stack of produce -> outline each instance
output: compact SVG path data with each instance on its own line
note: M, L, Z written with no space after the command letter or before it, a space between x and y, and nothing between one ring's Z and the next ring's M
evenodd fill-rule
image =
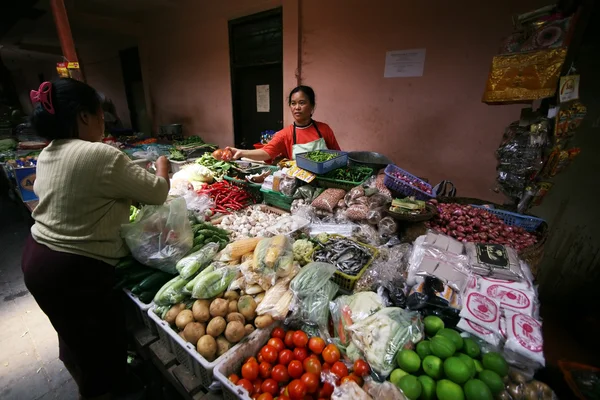
M211 197L215 203L215 207L211 210L214 213L226 214L243 209L253 202L252 197L247 191L240 187L232 184L226 181L220 181L222 182L217 182L198 190L198 194L205 194Z
M230 242L230 235L228 231L219 228L209 223L198 223L192 226L192 231L194 235L193 246L194 246L190 252L193 253L199 250L207 244L210 243L219 243L221 250Z

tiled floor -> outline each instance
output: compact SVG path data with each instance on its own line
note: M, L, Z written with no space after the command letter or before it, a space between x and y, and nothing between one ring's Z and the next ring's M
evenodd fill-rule
M63 400L78 399L77 386L58 357L58 342L56 333L45 314L41 310L25 286L20 266L21 252L29 227L28 216L22 205L14 203L1 195L0 205L0 280L0 400L43 400L58 399Z

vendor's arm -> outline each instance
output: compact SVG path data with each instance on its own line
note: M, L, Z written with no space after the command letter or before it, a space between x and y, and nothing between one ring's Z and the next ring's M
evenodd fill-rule
M258 161L264 161L270 159L271 157L267 152L261 149L249 150L243 150L234 148L230 148L233 152L233 159L237 160L241 158L246 158Z
M271 159L274 159L280 155L284 155L286 158L290 158L288 154L285 140L286 138L286 132L283 130L276 133L270 141L262 149L250 150L242 150L231 148L234 153L232 158L238 159L243 157L259 161L263 161Z
M157 173L154 175L132 162L126 155L115 149L117 153L113 153L113 158L111 163L106 166L106 173L104 174L102 183L105 188L106 195L118 199L129 199L143 204L158 205L163 204L167 197L169 189L168 166L168 162L162 159L162 157L157 160Z
M324 139L329 150L336 150L341 151L341 149L334 134L332 129L326 124L323 124L323 127L321 128L321 124L319 124L319 128L321 129L322 133Z

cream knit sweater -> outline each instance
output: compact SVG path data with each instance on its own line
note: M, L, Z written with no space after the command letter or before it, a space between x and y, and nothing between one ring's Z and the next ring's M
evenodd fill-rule
M129 252L120 234L121 225L128 222L131 200L146 204L161 204L167 199L168 185L164 178L157 177L131 162L128 157L118 150L106 144L89 142L77 139L67 140L55 140L41 152L38 158L34 191L39 198L39 203L32 215L35 223L31 229L32 236L39 243L45 245L54 250L81 255L104 261L112 265Z

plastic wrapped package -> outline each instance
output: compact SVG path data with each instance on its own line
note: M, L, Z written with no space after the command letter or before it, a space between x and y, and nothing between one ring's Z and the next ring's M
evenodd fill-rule
M378 189L379 193L387 198L391 201L393 196L392 195L389 189L385 186L384 182L385 176L384 170L381 170L378 174L375 181L375 187Z
M239 271L238 266L231 267L229 266L224 266L210 270L207 268L198 276L200 277L193 280L194 284L192 291L192 297L196 299L210 299L215 297L221 293L225 292L237 275Z
M359 186L352 188L348 193L346 198L349 198L349 200L355 200L361 197L365 196L365 191L363 187L362 186Z
M309 201L301 199L292 201L290 212L293 216L297 216L306 220L313 221L316 217L314 208L311 206Z
M332 318L335 336L338 338L341 346L346 347L350 342L350 333L347 328L355 323L359 322L363 320L384 307L382 300L378 295L372 292L360 292L350 296L340 296L330 303L330 310Z
M543 353L543 346L542 327L540 322L525 314L514 313L506 311L505 315L506 321L506 336L505 351L510 351L518 355L523 358L533 361L541 366L545 366L545 361Z
M415 285L411 291L406 301L407 309L417 311L426 316L431 315L435 315L442 319L447 327L451 327L456 326L459 321L459 309L456 307L461 303L457 298L458 294L446 285L440 280L434 277L425 277L422 283Z
M252 268L264 276L271 281L271 285L274 285L277 277L285 277L291 273L293 266L293 247L292 240L286 236L280 235L267 239L263 239L258 243L254 252L254 256Z
M174 265L191 250L193 243L193 235L187 213L186 203L183 198L177 198L168 204L157 206L144 206L133 223L122 225L121 234L135 259L145 265L173 274L178 273Z
M348 237L352 237L353 233L356 229L356 225L349 223L317 223L313 222L309 227L309 236L314 237L323 234L337 234L341 236Z
M525 285L519 282L481 278L477 283L478 291L500 303L501 310L508 310L532 316L536 299L535 292L524 287Z
M386 196L382 194L375 194L368 198L368 205L371 209L380 208L385 208L391 200Z
M259 237L257 238L241 239L234 242L230 243L224 248L219 257L219 261L226 262L235 261L239 261L241 258L243 256L254 251L257 245L257 244L263 239Z
M190 279L200 271L210 264L213 259L218 252L219 248L219 243L209 243L199 250L183 258L176 263L176 268L181 277L185 279Z
M347 351L348 356L354 361L361 354L370 365L373 373L380 381L384 379L393 371L395 364L395 356L398 350L411 346L423 338L423 327L418 313L406 311L400 308L388 307L382 309L363 320L349 327L352 337L352 342Z
M411 287L422 281L424 277L429 276L436 277L453 288L457 293L462 293L467 285L470 271L468 267L468 260L466 256L456 255L452 253L444 252L436 248L423 245L425 237L421 236L415 242L411 256L409 266L407 282Z
M520 261L517 253L514 249L499 244L465 243L465 251L469 259L469 263L473 272L483 276L514 281L521 281L525 279L520 266Z
M498 332L487 329L476 323L463 318L461 318L457 325L456 324L457 328L465 332L467 332L481 339L490 344L496 348L499 347L502 338Z
M369 377L367 377L364 382L363 389L374 399L397 400L406 400L406 398L399 388L394 385L390 381L378 382Z
M335 388L330 400L373 400L373 398L366 393L356 382L350 380L343 383L339 386L334 386Z
M378 225L379 222L384 218L385 214L385 209L381 208L377 208L375 209L371 209L367 214L366 219L367 223L371 224L372 225Z
M331 189L327 189L322 193L312 202L312 206L317 209L326 211L333 214L334 209L339 201L339 200L343 199L347 192L342 189L333 189L329 188Z
M380 236L375 228L367 224L362 223L357 225L355 230L353 234L353 238L360 242L373 245L380 245Z
M377 224L380 235L384 238L388 238L397 233L398 229L398 226L395 220L388 216L381 219Z
M449 252L458 255L462 255L464 252L464 244L461 242L449 236L433 232L434 231L428 231L425 238L423 245L428 246L434 247L440 250Z
M284 320L288 313L293 299L293 294L289 288L290 279L282 278L272 287L267 290L263 299L258 305L256 309L257 315L263 315L268 314L276 320Z
M295 194L297 187L297 181L295 177L291 177L287 175L284 175L283 179L281 181L279 186L279 190L282 194L286 196L291 197Z
M293 196L294 199L302 199L310 201L312 201L315 192L315 188L313 186L309 185L303 185L297 189Z
M460 317L473 322L493 332L497 331L500 326L500 306L497 301L472 289L468 289L464 294L463 307L460 313Z
M355 204L348 207L345 212L345 216L350 220L355 221L361 221L366 219L369 212L369 208L365 205L357 204Z

